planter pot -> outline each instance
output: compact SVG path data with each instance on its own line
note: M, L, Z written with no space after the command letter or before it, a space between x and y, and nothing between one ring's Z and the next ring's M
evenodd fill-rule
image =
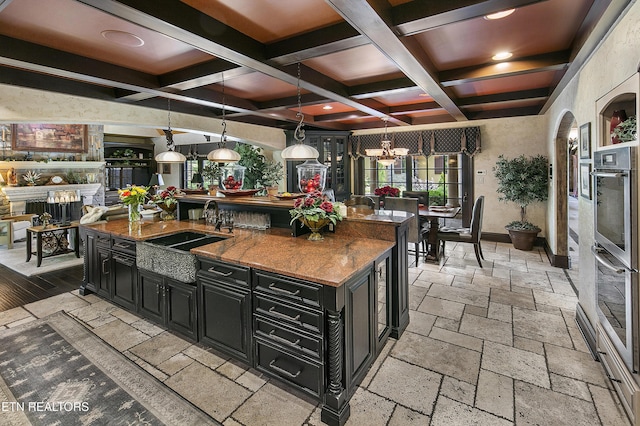
M217 185L210 185L208 188L209 195L213 196L217 196L218 190L219 190L219 186Z
M278 195L278 190L279 190L278 186L266 186L267 194L273 196Z
M512 242L514 248L525 251L531 251L534 245L537 235L541 230L517 230L505 228L507 229Z

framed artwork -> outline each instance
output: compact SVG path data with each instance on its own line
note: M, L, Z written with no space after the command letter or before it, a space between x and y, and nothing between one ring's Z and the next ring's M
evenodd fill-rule
M76 124L12 124L12 150L19 151L41 151L64 152L87 152L88 148L87 126Z
M591 167L591 163L580 163L580 195L585 198L591 200L592 198L592 191Z
M169 163L161 163L162 169L161 174L165 175L167 174L171 174L171 164Z
M590 122L580 125L580 159L591 159L591 148L590 127Z

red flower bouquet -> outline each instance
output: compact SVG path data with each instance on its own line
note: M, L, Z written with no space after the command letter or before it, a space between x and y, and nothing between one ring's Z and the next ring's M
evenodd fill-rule
M387 185L387 186L382 187L380 188L376 188L373 193L377 196L382 196L399 197L401 191L397 188L393 187Z

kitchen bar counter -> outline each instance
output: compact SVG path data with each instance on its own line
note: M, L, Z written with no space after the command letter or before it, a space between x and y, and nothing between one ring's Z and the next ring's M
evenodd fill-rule
M232 233L215 231L213 226L205 225L203 220L197 221L144 221L132 228L126 219L122 219L88 226L94 230L123 238L139 241L183 231L191 231L202 232L227 238L225 241L217 242L191 249L191 254L229 262L332 286L340 286L360 271L369 266L382 254L394 246L393 242L362 238L343 237L329 233L325 233L325 240L318 242L308 241L305 236L291 238L289 230L276 228L265 231L234 229Z

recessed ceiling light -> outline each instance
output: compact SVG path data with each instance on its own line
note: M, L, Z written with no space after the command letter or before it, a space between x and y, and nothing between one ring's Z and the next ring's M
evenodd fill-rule
M144 40L137 36L133 34L127 32L116 30L106 30L101 32L101 35L106 39L112 42L123 46L132 47L139 47L144 45Z
M501 19L510 15L516 10L514 9L510 9L506 10L490 14L484 16L484 19L491 20Z
M421 93L417 96L422 97L427 97L430 96L426 93Z
M326 105L321 109L326 110L331 110L334 108L330 105Z
M512 54L511 52L499 52L492 57L493 60L504 60L509 58L513 55Z

